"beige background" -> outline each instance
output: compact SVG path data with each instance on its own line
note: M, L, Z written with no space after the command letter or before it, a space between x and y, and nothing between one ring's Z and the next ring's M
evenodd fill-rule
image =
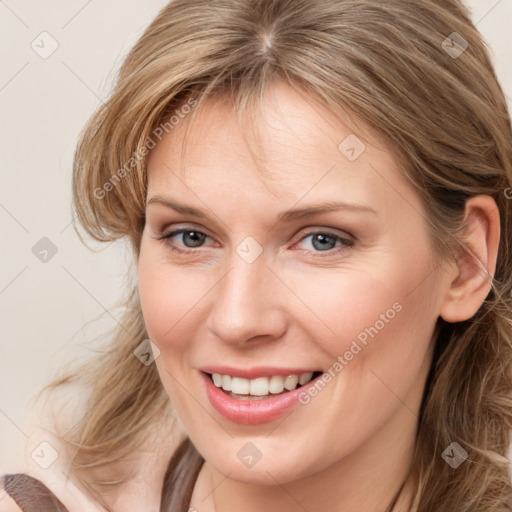
M0 0L0 56L0 128L2 185L0 189L0 220L2 243L0 270L0 318L2 329L0 368L0 474L20 470L25 466L23 448L27 441L35 447L28 425L32 397L49 379L65 360L86 354L83 344L114 324L120 313L114 307L124 288L124 275L130 258L122 244L113 244L96 253L89 252L79 241L71 225L70 189L72 156L78 133L92 112L108 94L117 67L128 50L166 0L55 0L40 1ZM498 75L512 106L512 0L473 0L469 3L477 26L491 46ZM47 237L58 250L54 256L49 253L47 262L41 262L31 250L42 237ZM44 60L31 46L33 40L42 53L58 43L57 51ZM45 30L51 36L39 36ZM94 323L84 324L99 317Z

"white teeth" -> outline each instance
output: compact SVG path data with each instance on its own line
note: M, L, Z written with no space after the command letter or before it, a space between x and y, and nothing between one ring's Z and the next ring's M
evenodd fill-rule
M290 375L285 378L284 382L284 386L287 390L291 390L296 389L299 378L297 375Z
M222 386L220 387L226 391L231 391L231 384L232 378L228 375L223 375L221 376L222 380Z
M268 378L264 377L253 379L250 380L249 394L257 396L263 396L269 394L269 383Z
M216 373L212 374L212 379L215 386L221 388L226 391L230 391L235 394L242 395L265 396L271 394L276 394L281 393L286 390L289 391L296 389L297 385L304 385L310 381L313 376L312 371L298 375L290 375L285 377L276 375L269 377L261 377L253 379L249 379L237 377L232 377L228 375L223 375Z
M308 382L312 379L313 373L311 372L307 372L309 373L304 373L299 376L299 384L302 385L306 384Z
M270 379L269 386L269 392L275 394L283 392L284 388L284 378L281 376L272 376Z
M231 377L231 391L236 394L245 395L249 394L249 380L244 378L235 377Z
M214 383L217 387L221 387L222 385L222 375L215 373L216 374L212 374L212 379Z

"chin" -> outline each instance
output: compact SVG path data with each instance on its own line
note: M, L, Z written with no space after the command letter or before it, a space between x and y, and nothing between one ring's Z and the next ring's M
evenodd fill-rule
M228 445L220 446L213 442L208 445L217 447L216 452L208 453L208 449L201 453L210 466L223 475L229 475L229 479L242 483L257 485L269 485L284 484L302 479L322 470L331 462L324 459L312 459L311 454L295 451L290 451L285 445L281 451L272 446L267 439L255 439L254 444L261 448L259 456L251 441L240 438L233 438ZM221 452L234 454L232 456L218 457ZM296 442L296 448L303 443Z

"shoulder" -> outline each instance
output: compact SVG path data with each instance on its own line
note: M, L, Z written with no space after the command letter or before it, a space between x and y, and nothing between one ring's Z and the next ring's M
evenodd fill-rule
M58 499L41 481L30 476L24 473L17 473L15 474L6 474L1 477L2 493L6 495L0 502L0 512L38 512L42 511L49 512L69 512Z

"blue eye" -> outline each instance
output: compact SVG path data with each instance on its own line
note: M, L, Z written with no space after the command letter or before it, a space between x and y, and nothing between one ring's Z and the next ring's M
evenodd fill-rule
M314 256L323 256L324 252L327 257L345 251L355 243L350 239L330 232L319 231L315 231L305 234L297 243L302 242L308 238L312 237L311 242L312 249L306 249L306 253L310 253ZM191 227L186 227L172 231L167 234L162 235L158 238L165 241L170 249L179 253L186 254L191 254L195 252L194 248L198 248L202 247L206 239L210 237L204 233ZM181 236L181 246L187 248L183 249L170 241L177 236Z
M161 237L161 239L168 240L173 238L178 235L182 235L182 241L185 242L185 240L189 241L185 243L185 247L199 247L204 241L208 236L204 233L200 231L190 228L182 228L171 232ZM174 245L169 243L168 244L171 249L181 253L189 253L194 251L184 250L179 248ZM188 242L191 245L187 245Z
M342 252L354 245L353 241L347 238L334 234L335 233L317 231L309 233L302 237L300 241L301 242L311 237L311 246L315 249L314 251L308 250L306 251L315 253L320 252L327 252L330 256L333 252L336 253ZM335 245L339 242L338 246Z

